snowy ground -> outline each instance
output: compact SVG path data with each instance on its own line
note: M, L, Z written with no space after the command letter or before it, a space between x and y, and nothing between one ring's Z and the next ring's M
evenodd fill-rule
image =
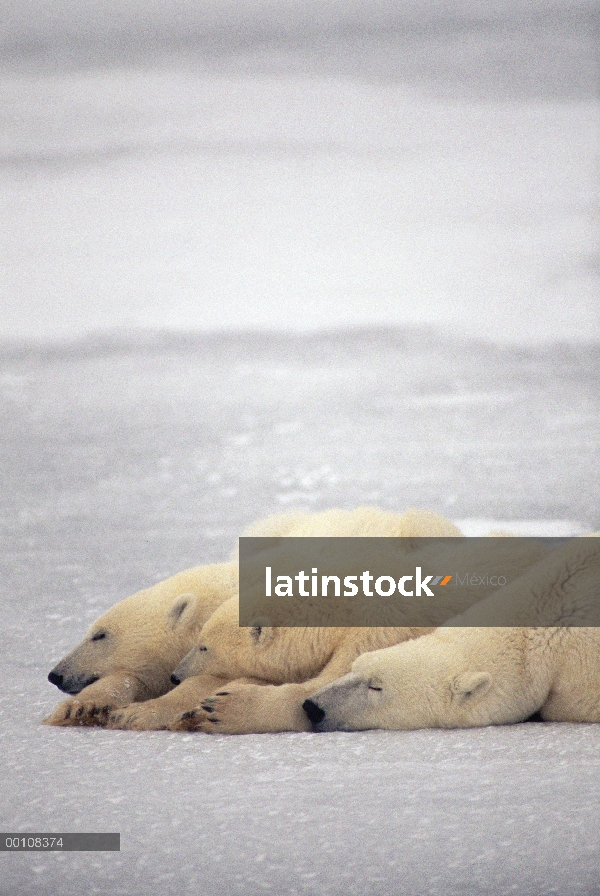
M77 4L90 20L75 33L61 20L74 5L60 0L37 0L31 35L11 36L29 5L11 3L5 31L0 1L0 338L70 336L117 325L194 330L265 328L305 330L348 326L432 324L457 334L509 341L600 340L597 151L600 139L596 3L579 2L416 2L245 2L228 4L220 27L201 18L223 4L198 2L200 20L178 42L163 20L164 33L149 31L160 4ZM154 11L136 31L119 34L114 29L143 5ZM168 25L183 32L192 4L179 1ZM39 33L52 20L55 42ZM92 38L109 6L104 32Z
M46 728L38 724L60 696L45 678L53 663L73 646L93 618L122 596L188 565L223 557L245 522L275 510L378 503L385 507L426 506L465 521L473 535L495 519L552 534L598 528L597 487L599 428L598 350L594 348L510 349L470 342L453 344L431 332L376 331L324 337L231 337L147 338L81 343L67 350L6 352L0 366L3 444L2 539L2 828L17 831L116 831L121 833L121 853L2 854L0 893L15 896L222 894L243 896L263 892L310 894L551 894L598 894L600 876L598 727L535 724L477 731L221 737Z

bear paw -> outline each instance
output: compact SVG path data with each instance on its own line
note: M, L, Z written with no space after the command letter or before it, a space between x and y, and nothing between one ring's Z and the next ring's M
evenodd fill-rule
M200 731L206 733L242 734L255 733L264 733L288 730L305 730L308 721L300 706L301 719L299 728L295 716L295 700L292 704L292 712L284 698L284 691L282 687L244 683L232 684L201 701L200 706L182 714L170 726L171 730Z
M107 704L101 705L94 701L87 701L72 697L60 703L51 715L43 720L44 724L55 726L105 726L112 706Z
M201 700L200 705L179 715L169 726L170 730L229 734L272 733L284 731L311 731L310 723L302 708L302 704L307 695L305 685L291 684L278 686L257 684L239 681L228 685L221 690Z
M220 716L217 712L220 699L230 695L226 692L219 692L219 694L213 696L205 699L202 703L200 707L182 713L169 725L169 729L173 731L199 731L207 733L218 733L219 727L222 723Z

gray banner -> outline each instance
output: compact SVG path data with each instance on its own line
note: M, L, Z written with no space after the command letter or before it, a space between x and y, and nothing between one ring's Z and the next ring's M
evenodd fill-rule
M441 625L468 626L600 626L600 538L590 537L565 539L508 537L460 538L240 538L240 626L433 627Z
M120 833L0 833L0 851L14 852L19 851L46 851L120 851Z

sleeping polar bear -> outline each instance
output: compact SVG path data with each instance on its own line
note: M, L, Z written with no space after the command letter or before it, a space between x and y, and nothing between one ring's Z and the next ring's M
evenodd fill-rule
M459 628L445 627L416 640L361 655L353 664L351 672L312 695L303 706L315 730L410 729L437 727L469 727L519 722L538 712L545 721L600 722L600 627L600 612L600 539L575 539L530 569L519 580L454 619ZM502 627L507 620L524 622L524 627ZM493 622L500 627L482 627Z

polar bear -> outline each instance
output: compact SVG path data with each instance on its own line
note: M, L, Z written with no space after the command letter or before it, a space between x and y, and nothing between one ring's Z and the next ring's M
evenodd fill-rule
M120 601L93 623L82 642L55 666L48 676L49 681L63 691L73 696L61 703L44 722L51 725L101 724L110 709L162 695L172 687L170 676L173 669L194 644L204 623L221 603L237 590L237 563L230 562L197 567L182 572Z
M188 709L170 724L171 730L195 730L229 733L254 733L290 730L310 730L310 722L302 707L305 700L325 685L350 671L354 661L362 654L422 636L461 610L484 598L494 590L496 577L510 568L516 578L547 554L549 549L540 542L505 539L461 539L454 546L450 541L435 553L440 569L456 564L471 570L475 580L484 579L477 574L485 572L487 585L467 583L444 590L429 607L428 627L312 627L271 627L263 616L252 627L242 628L238 624L239 600L236 596L220 606L203 628L199 643L175 670L174 678L183 682L199 673L231 680L230 684ZM402 608L409 620L421 598L405 598ZM238 679L259 679L262 684L243 682ZM416 565L421 555L418 551L413 558Z
M538 711L543 720L577 722L600 722L600 627L600 609L600 542L592 538L574 540L552 552L551 556L535 565L516 582L456 618L456 627L444 627L415 641L364 654L355 661L350 672L312 695L303 706L315 730L410 729L435 727L454 728L521 722ZM523 627L503 627L507 621L524 623ZM481 627L494 621L499 627Z
M411 538L434 537L454 538L463 535L453 523L430 511L410 509L401 514L372 507L361 507L351 510L332 509L321 512L274 516L253 524L244 531L246 537L329 537L382 536L407 538L407 548L411 548ZM190 668L186 681L167 693L149 695L152 699L145 697L114 704L108 720L109 727L148 730L162 728L185 712L198 706L203 698L209 696L231 677L212 676L200 671L194 672ZM193 626L187 633L191 639L190 648L198 641L198 629L193 616L189 614L182 622L181 631L187 626ZM233 629L239 632L238 603L236 598L233 611L227 615ZM387 645L389 640L369 639L365 650ZM256 675L243 676L246 684L258 684ZM278 683L283 680L279 671L273 680ZM181 654L171 668L173 670L185 654ZM103 712L100 722L104 723L107 715Z
M49 681L61 690L74 696L60 704L43 723L51 725L100 725L105 723L109 710L143 702L148 713L152 712L151 699L166 694L173 686L169 675L196 642L201 627L217 607L237 590L237 543L230 563L200 566L186 570L120 601L93 623L81 644L55 666L48 676ZM245 534L264 537L285 535L290 528L304 524L306 514L273 516L251 525ZM224 682L207 678L204 683L209 692ZM183 700L186 688L177 693L177 700ZM155 714L153 718L157 727L160 721ZM189 704L184 700L182 710ZM198 691L199 679L194 685Z
M82 643L56 666L48 676L51 683L73 696L60 704L44 722L53 725L104 724L109 711L127 706L118 718L129 727L159 728L198 701L200 695L209 694L225 682L212 677L198 676L160 701L155 700L173 689L170 673L197 641L200 629L214 610L237 589L237 545L231 563L202 566L187 570L120 601L92 625ZM344 535L426 535L454 536L462 534L452 523L429 511L410 511L400 514L369 507L360 507L350 511L332 509L319 513L303 513L276 515L250 525L243 535L267 538L271 537L339 534Z

